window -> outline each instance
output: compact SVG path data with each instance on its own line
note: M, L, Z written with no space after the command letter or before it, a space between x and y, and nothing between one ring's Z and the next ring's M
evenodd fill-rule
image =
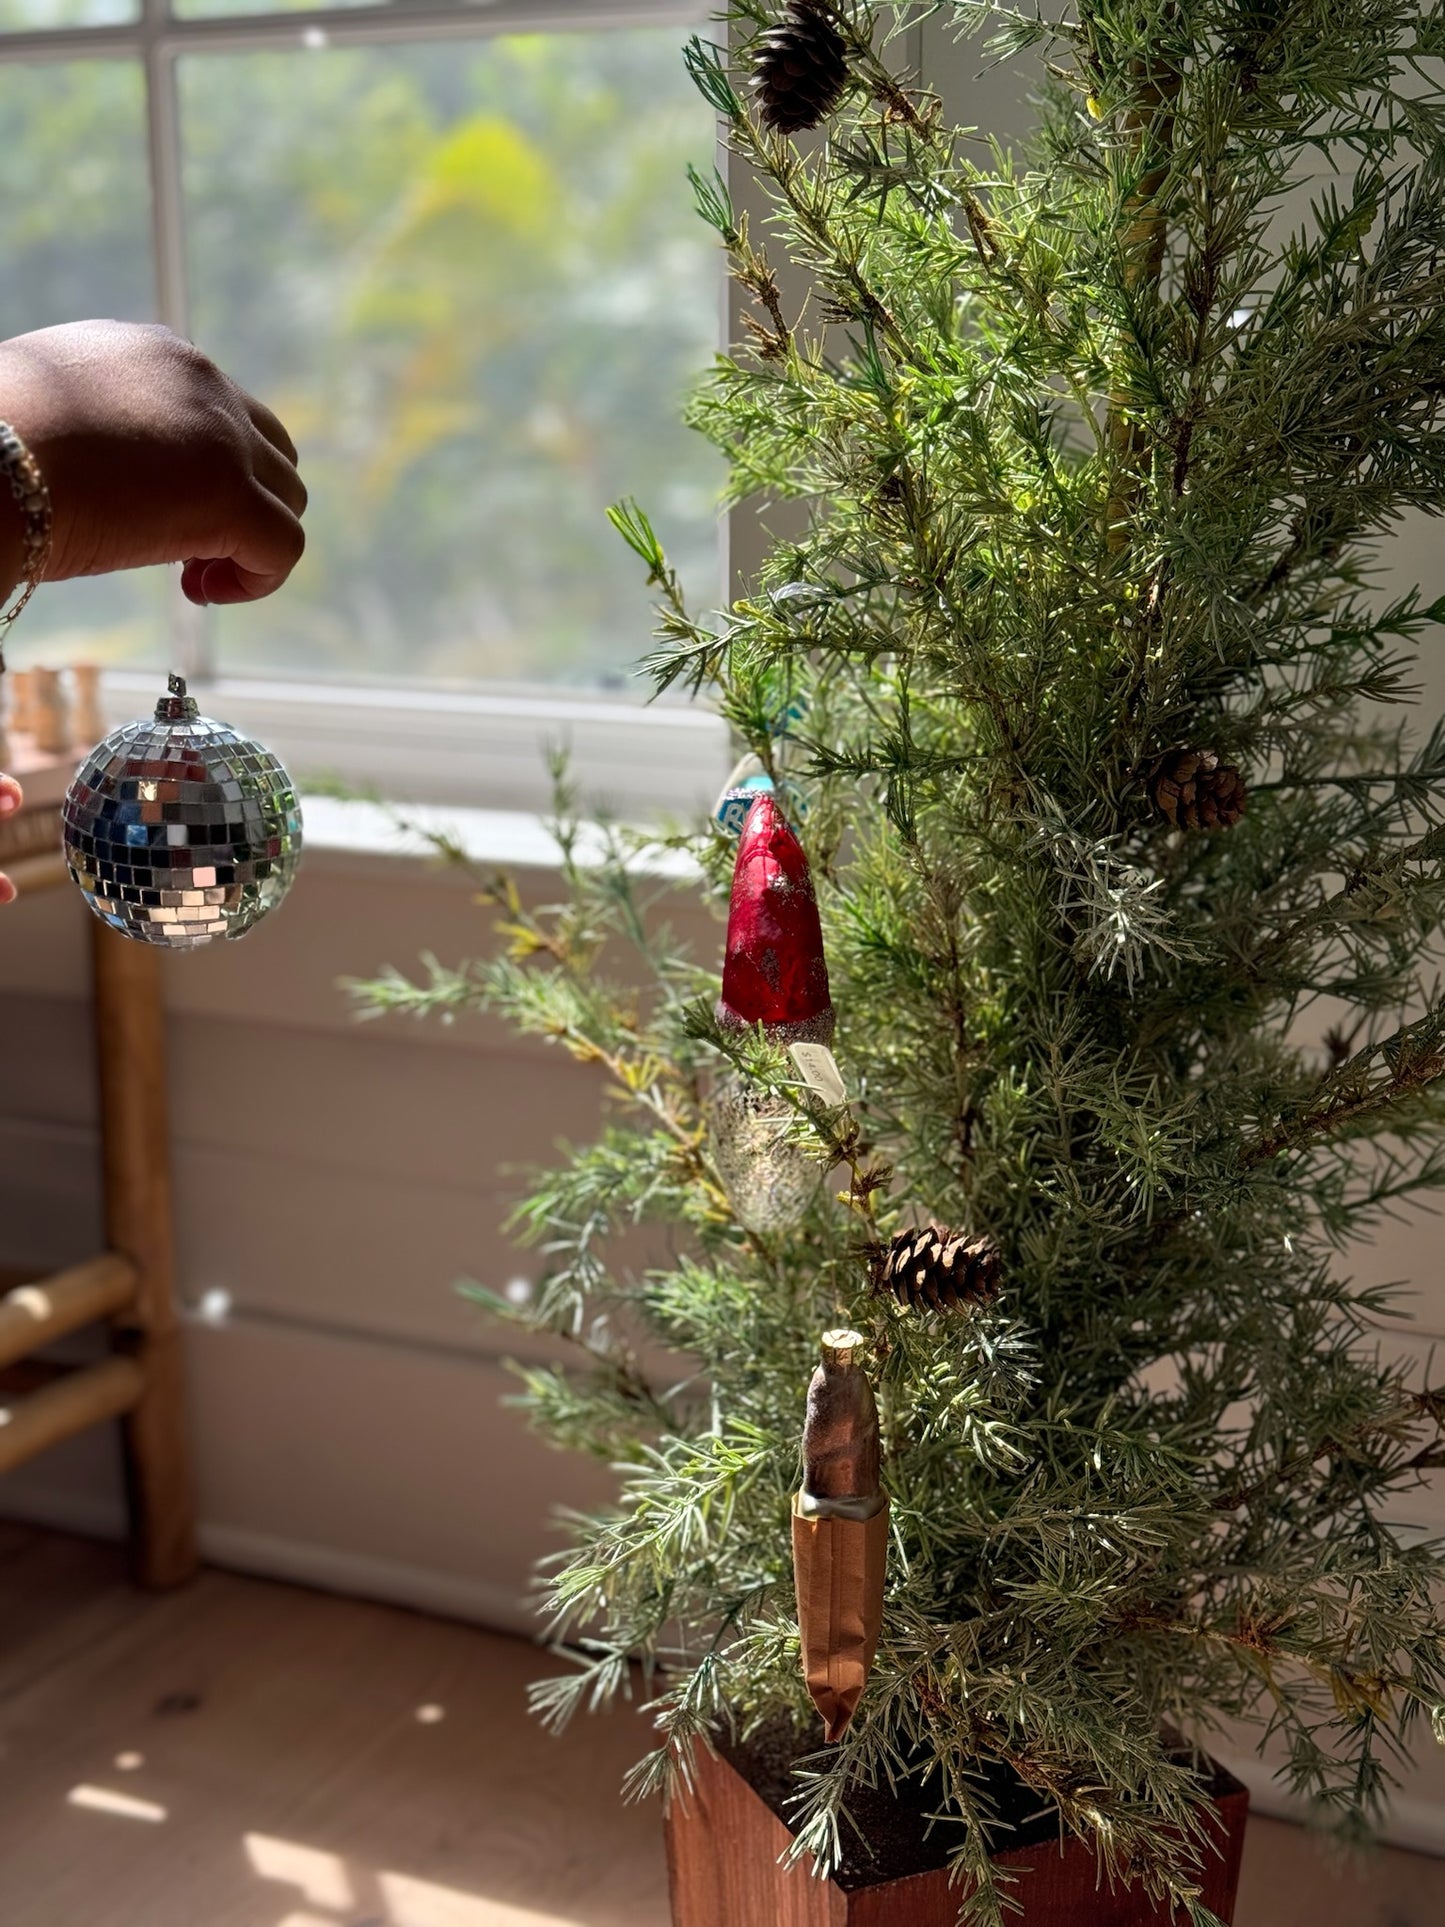
M95 313L170 320L279 411L297 437L311 494L307 556L286 592L249 609L191 612L158 571L47 587L12 636L12 661L93 659L151 669L180 660L193 674L356 683L402 679L416 687L569 690L579 711L609 689L640 693L626 672L648 643L648 591L603 510L625 492L644 498L699 602L717 599L719 462L678 420L682 395L718 340L720 260L685 188L685 164L712 165L714 123L683 72L681 42L708 7L669 0L517 0L261 8L257 0L0 0L0 325L6 334Z

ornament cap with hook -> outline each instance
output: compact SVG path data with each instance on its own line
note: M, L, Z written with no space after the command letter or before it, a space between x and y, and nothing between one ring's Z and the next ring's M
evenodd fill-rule
M172 722L198 719L199 711L196 699L187 693L187 684L184 676L172 671L167 678L167 694L158 699L155 710L155 719L159 722Z

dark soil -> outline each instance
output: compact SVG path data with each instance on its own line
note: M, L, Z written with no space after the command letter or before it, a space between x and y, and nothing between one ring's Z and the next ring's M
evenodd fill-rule
M850 1891L944 1868L958 1833L946 1823L929 1824L943 1803L936 1779L925 1785L911 1777L896 1788L856 1786L847 1799L852 1825L843 1825L841 1866L833 1877L838 1887ZM785 1718L762 1729L745 1744L719 1746L720 1752L791 1832L797 1832L789 1808L800 1789L792 1774L795 1765L822 1750L814 1738L801 1739ZM997 1763L979 1762L979 1786L1000 1819L994 1845L1001 1852L1030 1847L1059 1837L1058 1814L1041 1805L1041 1796ZM1216 1767L1207 1789L1214 1798L1235 1787L1233 1777Z

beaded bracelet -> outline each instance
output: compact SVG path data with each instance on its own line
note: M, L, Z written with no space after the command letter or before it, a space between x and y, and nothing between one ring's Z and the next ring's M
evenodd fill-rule
M49 492L34 456L11 424L0 421L0 476L6 480L25 521L22 579L26 586L9 610L0 614L0 641L29 601L43 575L49 554L53 529L53 515Z

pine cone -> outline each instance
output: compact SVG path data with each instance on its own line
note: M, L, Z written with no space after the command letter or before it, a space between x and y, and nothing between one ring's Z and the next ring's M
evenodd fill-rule
M1188 830L1232 828L1246 812L1246 790L1242 773L1234 766L1222 764L1213 750L1176 749L1167 753L1157 763L1149 779L1150 794L1156 807L1172 826Z
M998 1291L1001 1262L996 1247L985 1237L971 1238L936 1224L897 1233L888 1246L877 1253L876 1275L878 1284L891 1290L902 1305L943 1310L990 1301Z
M818 126L836 107L843 94L848 75L845 44L818 0L788 0L787 16L762 34L755 53L752 87L761 123L771 131L791 135Z

